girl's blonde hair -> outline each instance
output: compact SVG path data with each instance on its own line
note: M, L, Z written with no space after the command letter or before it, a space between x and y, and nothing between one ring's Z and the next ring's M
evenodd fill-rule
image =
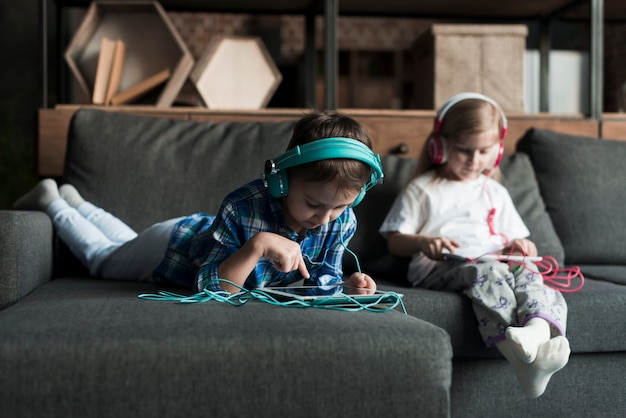
M438 166L431 161L428 150L428 143L433 135L438 135L445 140L447 148L448 154L452 147L462 134L470 133L478 133L486 131L497 125L499 133L503 131L503 122L500 110L491 103L487 101L476 98L468 98L457 103L450 108L446 113L442 121L439 133L431 132L418 157L418 162L416 170L416 177ZM499 170L497 167L490 171L491 176L497 179L500 177Z

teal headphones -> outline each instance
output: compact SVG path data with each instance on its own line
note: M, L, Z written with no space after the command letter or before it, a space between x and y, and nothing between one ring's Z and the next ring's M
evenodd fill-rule
M288 178L284 170L290 167L306 164L311 162L329 159L351 159L360 161L369 165L373 170L370 181L364 185L352 206L358 205L364 197L367 190L382 182L384 176L380 156L376 154L365 144L357 140L337 137L321 139L296 147L272 159L266 161L263 177L264 182L271 196L276 197L283 197L287 195L289 190Z

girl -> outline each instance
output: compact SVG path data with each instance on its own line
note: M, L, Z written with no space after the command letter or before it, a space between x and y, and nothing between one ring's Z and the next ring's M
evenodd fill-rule
M471 299L481 335L487 347L495 345L513 367L523 390L530 398L542 395L552 375L566 365L570 352L569 343L565 336L567 306L561 294L545 285L535 265L526 259L521 263L507 263L495 260L493 254L521 254L528 257L537 255L536 245L526 238L530 233L516 210L506 189L494 179L503 151L503 141L506 131L506 117L495 101L477 93L462 93L451 98L438 112L433 130L418 161L417 175L397 198L379 231L387 238L390 254L412 257L407 276L412 285L437 290L444 289L460 291Z

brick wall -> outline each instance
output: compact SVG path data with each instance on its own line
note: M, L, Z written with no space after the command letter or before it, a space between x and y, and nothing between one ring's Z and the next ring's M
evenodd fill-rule
M261 29L273 29L280 34L281 43L278 53L272 54L279 64L289 64L299 60L304 50L304 17L288 15L278 16L258 16L242 14L225 14L170 12L170 17L195 57L199 57L214 35L258 35ZM338 45L341 50L386 51L409 50L412 43L432 22L418 19L339 17L338 22ZM606 23L605 28L604 50L605 50L604 108L606 112L626 111L626 87L626 24ZM322 18L318 17L316 24L317 30L316 44L320 50L323 44ZM588 43L580 37L579 42Z
M305 35L304 30L305 20L303 16L282 15L278 17L258 15L169 12L170 18L195 57L199 56L210 41L212 36L219 35L256 36L263 29L273 28L279 32L282 40L280 59L284 62L291 62L300 58L304 50ZM417 19L380 18L341 17L338 21L338 45L340 49L372 51L385 51L409 49L413 41L428 27L431 22ZM323 21L320 15L316 22L317 33L316 44L320 50L323 45Z

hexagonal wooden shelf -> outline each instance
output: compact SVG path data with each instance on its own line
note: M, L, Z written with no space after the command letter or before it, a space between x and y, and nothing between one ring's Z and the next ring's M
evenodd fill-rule
M190 77L208 108L215 109L259 109L266 106L282 80L282 76L261 39L257 37L219 36L211 42L191 72Z
M98 57L102 38L121 39L126 45L126 52L120 88L122 91L168 68L171 75L162 86L155 103L157 107L167 107L172 105L194 65L194 60L186 45L167 14L159 3L154 1L145 2L141 1L96 1L91 3L83 20L67 48L65 54L65 59L82 89L91 97L95 79Z

